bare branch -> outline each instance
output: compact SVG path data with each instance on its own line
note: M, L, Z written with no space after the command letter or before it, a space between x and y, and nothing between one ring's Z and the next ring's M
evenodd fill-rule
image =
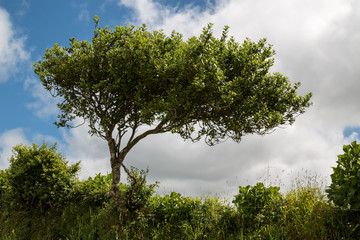
M118 130L117 128L118 132L116 138L117 145L116 143L117 150L118 148L119 150L121 146L121 142L123 137L127 132L127 130L121 130L121 126L118 125Z
M136 121L134 125L131 129L132 129L132 133L128 141L127 145L129 145L132 141L133 140L138 126L138 122Z

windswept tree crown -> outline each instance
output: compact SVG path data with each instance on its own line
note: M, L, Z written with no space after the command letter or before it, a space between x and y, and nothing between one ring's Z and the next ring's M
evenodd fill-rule
M265 134L280 125L293 123L297 115L302 113L310 104L311 93L301 97L296 93L300 83L291 84L288 79L279 73L270 73L269 69L274 63L272 46L263 39L256 43L247 39L241 44L227 37L228 27L224 27L221 38L214 37L212 31L212 23L205 27L199 37L194 37L184 40L181 34L174 31L168 37L161 31L149 31L145 25L138 27L117 26L112 30L107 26L103 28L98 27L98 18L95 17L96 27L91 42L71 39L69 47L62 47L58 44L47 50L44 59L34 64L35 73L39 75L43 84L53 95L62 97L62 102L58 104L61 112L57 126L67 126L76 117L83 118L88 122L91 132L106 139L116 130L121 138L129 129L133 129L132 140L137 128L143 125L155 126L152 133L171 132L180 134L184 139L198 140L204 136L207 144L212 145L229 137L238 143L245 134Z

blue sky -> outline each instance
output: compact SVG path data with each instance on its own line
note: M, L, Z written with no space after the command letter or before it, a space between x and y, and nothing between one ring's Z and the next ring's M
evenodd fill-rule
M276 51L274 71L278 71L287 76L294 82L302 82L300 93L314 92L314 105L291 126L286 126L265 137L247 136L239 145L230 141L211 148L201 142L194 144L182 140L179 136L168 134L151 137L138 144L126 160L126 164L143 168L150 167L149 180L161 182L160 191L166 192L172 190L191 195L201 195L205 193L226 194L236 191L238 185L253 184L268 178L270 182L279 179L288 186L292 179L305 170L319 175L328 181L330 174L343 145L357 139L360 126L360 67L360 4L353 0L203 0L196 1L136 0L100 0L94 1L68 0L60 2L40 0L0 0L0 169L7 168L12 146L18 143L58 142L58 148L70 162L82 161L81 177L93 176L97 172L110 172L107 146L101 139L88 136L86 126L70 130L58 129L53 123L56 119L56 101L42 87L38 78L33 72L32 64L41 58L45 51L56 43L66 46L70 37L91 40L94 26L92 19L96 13L100 18L100 25L139 25L145 22L150 29L163 29L167 33L174 29L188 37L199 33L207 23L214 22L214 33L219 35L224 25L230 25L230 33L239 43L248 37L255 41L266 36ZM271 176L266 175L268 167Z
M12 1L0 0L0 7L9 14L9 20L12 25L13 37L18 40L23 44L23 50L28 57L25 61L20 59L16 62L16 66L12 66L8 71L10 75L8 78L1 77L6 83L1 84L0 93L0 101L3 103L1 109L4 114L0 121L0 132L19 127L23 128L26 135L31 138L32 135L39 133L60 138L60 133L52 123L56 120L54 115L50 115L46 114L41 117L34 113L35 108L28 106L33 104L38 100L34 98L32 90L24 82L30 78L35 80L38 78L33 74L32 63L40 59L45 52L46 48L52 47L55 43L59 43L64 46L68 44L68 40L71 36L82 40L87 39L91 39L93 33L94 25L92 18L97 14L100 18L102 26L107 25L111 26L120 25L125 25L131 23L131 18L135 14L133 10L121 5L116 1L66 1L61 4L55 3L51 1L27 1L18 0ZM199 0L200 1L181 1L180 5L178 1L160 1L158 2L179 10L183 7L191 3L193 7L203 8L212 3Z

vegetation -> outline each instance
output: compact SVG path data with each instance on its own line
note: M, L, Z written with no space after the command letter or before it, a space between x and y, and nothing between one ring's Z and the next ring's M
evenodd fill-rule
M279 188L258 183L253 186L239 187L239 192L234 197L231 202L212 197L195 198L185 197L175 192L162 196L154 194L155 184L147 185L146 180L147 171L139 171L133 167L128 178L128 184L121 184L119 188L123 202L125 202L126 211L119 211L109 194L112 178L111 174L105 175L98 174L85 180L77 180L76 173L79 169L78 164L68 166L64 158L56 151L56 147L44 144L40 147L35 144L31 146L17 145L14 149L9 168L0 172L0 239L7 239L161 239L308 239L360 239L360 224L359 209L334 204L328 200L319 182L310 176L307 181L297 181L289 192L281 194ZM354 143L344 148L347 155L349 148L357 149L358 145ZM14 179L23 183L15 184ZM359 174L355 177L359 182ZM26 177L18 178L19 174ZM352 151L351 155L359 153ZM345 165L345 169L352 165Z
M276 211L276 207L275 209L273 204L280 200L282 196L279 192L280 188L278 187L265 187L263 183L258 183L254 186L247 186L245 187L239 186L239 194L235 195L233 202L241 216L242 227L246 234L250 233L264 225L277 220L278 216L279 218L280 211Z
M332 183L327 191L330 200L339 206L346 207L353 209L360 209L360 145L355 141L350 144L343 146L344 154L338 156L337 166L333 168L333 174L331 175Z
M8 206L14 208L29 211L38 210L44 212L51 208L55 208L62 204L66 201L67 194L75 183L75 177L79 169L79 163L69 166L62 155L56 152L56 145L52 146L48 146L44 143L40 147L35 144L31 146L18 145L13 148L13 155L10 159L10 167L2 175L3 186L5 186L4 197L7 201Z
M310 104L311 93L301 96L296 93L300 83L292 84L289 79L279 73L269 73L274 61L273 57L275 53L271 46L263 39L256 43L246 39L241 45L227 35L228 27L225 27L222 36L218 39L213 36L211 24L204 28L199 37L192 37L184 41L182 35L174 31L169 37L161 31L149 32L144 24L140 28L116 26L114 30L98 27L99 19L95 16L96 27L91 41L81 41L71 37L69 47L62 47L58 44L47 50L42 60L34 64L35 70L45 88L55 97L60 97L62 102L57 105L61 111L57 127L69 127L73 119L80 118L89 126L90 132L104 139L108 143L112 173L112 183L110 192L116 205L124 208L119 187L121 167L130 175L124 163L125 158L131 149L140 141L150 135L168 132L179 134L182 138L197 141L204 137L207 144L213 145L229 138L237 142L246 134L267 134L280 125L293 124L296 116L303 113Z

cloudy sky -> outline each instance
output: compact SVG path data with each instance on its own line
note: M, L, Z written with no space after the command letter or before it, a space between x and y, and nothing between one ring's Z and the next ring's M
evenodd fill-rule
M320 182L327 182L332 171L331 167L336 165L337 155L342 153L342 146L358 139L360 128L360 2L355 0L187 0L180 1L170 0L65 0L60 3L46 0L0 0L0 169L7 169L12 147L18 143L30 144L35 143L41 144L43 140L51 143L58 142L58 148L71 163L82 160L80 177L94 176L98 172L110 172L109 156L106 143L99 138L89 136L85 127L68 130L56 128L52 123L56 120L57 109L56 102L43 88L38 78L33 72L32 64L41 58L45 51L56 43L66 46L70 37L86 40L91 40L94 25L92 17L99 14L101 25L139 25L145 22L150 29L163 29L167 34L174 29L187 37L199 34L204 26L210 22L214 23L214 33L219 36L224 25L230 26L230 34L241 43L248 36L253 42L265 37L276 49L275 64L272 71L277 71L290 78L291 82L301 82L300 95L313 91L313 106L304 114L298 117L294 125L281 127L271 134L262 137L255 135L244 137L241 143L237 144L229 141L210 148L203 142L194 143L182 140L179 136L170 134L154 135L145 139L132 149L124 163L142 169L149 167L150 171L148 177L149 182L160 181L159 191L163 193L174 191L193 196L212 195L231 196L240 185L254 184L259 181L281 185L285 188L291 186L291 180L304 175L316 175Z

